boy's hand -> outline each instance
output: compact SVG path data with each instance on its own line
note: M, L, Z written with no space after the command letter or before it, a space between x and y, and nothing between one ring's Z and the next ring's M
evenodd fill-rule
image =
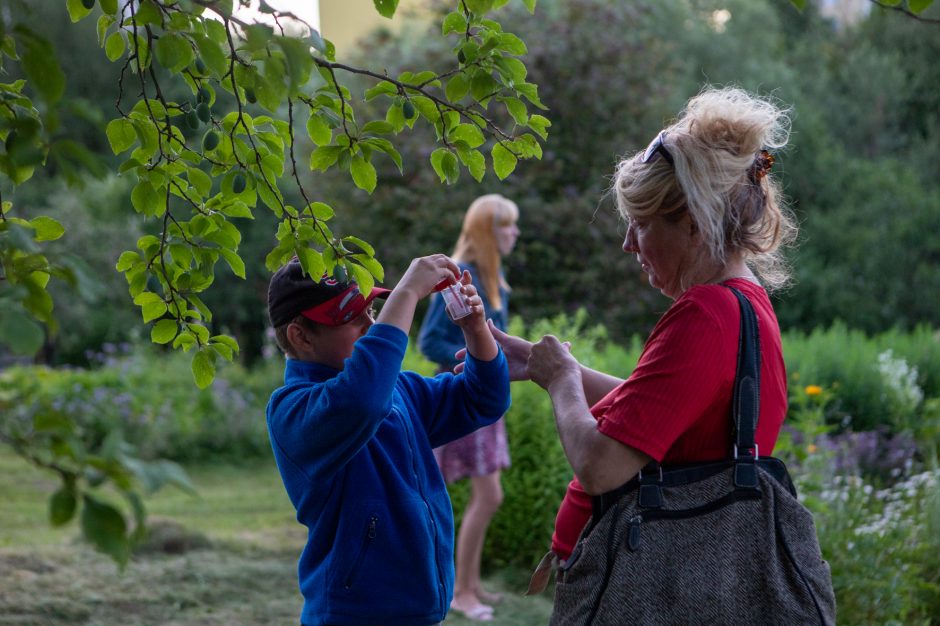
M468 315L453 322L462 328L468 352L481 361L489 361L497 356L499 349L486 323L482 300L473 284L469 272L465 270L461 277L459 291L472 312Z
M429 295L432 291L441 281L450 279L455 280L460 276L459 266L448 256L441 254L436 254L417 258L413 260L399 282L394 291L406 291L419 300Z
M382 308L376 322L393 325L408 333L412 324L415 307L418 301L431 293L435 286L443 280L457 278L460 274L459 266L450 258L442 254L436 254L414 259L397 285L392 291Z

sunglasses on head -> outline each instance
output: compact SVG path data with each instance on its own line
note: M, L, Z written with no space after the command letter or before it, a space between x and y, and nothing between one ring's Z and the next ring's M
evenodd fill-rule
M670 166L674 166L674 159L665 146L664 141L666 135L666 131L661 131L648 146L641 160L643 164L649 163L658 155L662 156Z

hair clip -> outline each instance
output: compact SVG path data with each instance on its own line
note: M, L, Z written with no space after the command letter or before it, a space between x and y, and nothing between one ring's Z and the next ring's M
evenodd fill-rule
M775 162L775 157L766 150L762 149L757 153L752 169L752 177L755 181L759 181L764 177L765 177Z

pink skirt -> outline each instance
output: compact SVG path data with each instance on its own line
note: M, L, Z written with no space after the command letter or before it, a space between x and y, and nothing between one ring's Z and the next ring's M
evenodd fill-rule
M452 483L470 477L487 475L511 466L504 417L461 438L434 449L434 454L446 483Z

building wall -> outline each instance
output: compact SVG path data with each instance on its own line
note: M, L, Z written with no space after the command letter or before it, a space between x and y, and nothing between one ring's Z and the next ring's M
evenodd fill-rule
M381 27L395 29L402 23L401 14L408 12L425 12L426 0L400 0L396 14L391 20L383 17L376 11L373 0L319 0L321 34L336 45L338 58L342 59L355 44L356 40L372 30Z

